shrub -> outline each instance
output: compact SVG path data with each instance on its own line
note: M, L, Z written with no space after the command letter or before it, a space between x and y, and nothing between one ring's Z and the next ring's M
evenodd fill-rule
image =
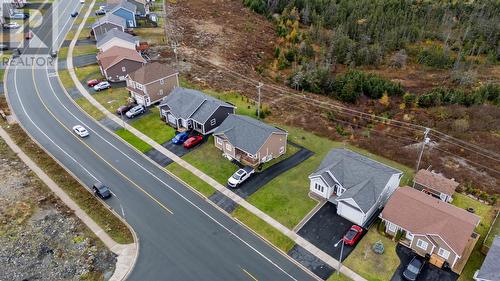
M404 104L409 107L413 106L416 100L416 96L413 94L408 92L403 95Z
M399 241L404 237L406 233L405 231L400 229L401 230L398 230L395 236L395 240L398 241Z
M418 53L417 58L418 63L426 65L432 67L443 69L448 69L453 65L454 59L451 55L449 51L444 50L441 46L433 45L433 46L425 48L420 49Z

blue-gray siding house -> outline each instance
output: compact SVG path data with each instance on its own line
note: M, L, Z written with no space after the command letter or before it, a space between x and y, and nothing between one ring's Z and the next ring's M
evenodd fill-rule
M118 16L124 19L128 28L132 28L137 27L137 24L135 16L136 16L137 8L135 5L124 0L123 0L118 3L110 6L109 8L111 14Z

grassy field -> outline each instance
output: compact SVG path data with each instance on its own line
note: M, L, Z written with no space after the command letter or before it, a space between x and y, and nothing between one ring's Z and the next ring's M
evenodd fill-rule
M249 202L270 215L286 226L292 228L315 206L316 202L308 197L309 187L309 182L308 175L317 169L320 163L329 151L334 148L344 147L343 143L337 142L324 138L315 135L298 128L288 127L282 127L289 132L289 140L293 142L301 145L315 153L314 155L299 165L291 169L280 176L274 179L248 198ZM413 177L413 169L375 155L371 154L364 150L347 145L346 147L364 155L392 166L404 171L405 175L401 183L404 184Z
M141 41L147 41L149 44L154 45L161 44L165 44L165 31L162 27L158 27L156 28L138 28L134 29L134 33L141 38Z
M159 113L159 109L153 106L146 115L137 120L129 124L152 139L157 143L162 144L172 139L175 135L175 129L169 126L163 121L160 118Z
M132 234L126 225L118 218L107 209L104 205L99 203L95 197L89 192L65 170L28 137L19 125L4 126L9 134L25 153L51 177L88 215L110 235L112 239L119 243L125 244L134 242Z
M461 281L472 280L473 275L475 271L479 269L485 258L485 257L480 251L486 235L493 221L494 214L492 206L486 205L463 194L455 193L453 196L453 205L462 208L467 208L471 207L475 209L475 214L481 217L481 221L475 231L481 235L481 236L474 248L464 269L458 280Z
M487 238L486 236L486 240L484 243L486 246L490 247L493 242L494 238L496 235L500 236L500 214L495 221L494 221L489 234Z
M74 47L73 53L73 57L84 55L95 54L97 54L98 51L95 45L93 44L86 44L84 45L78 45Z
M68 70L59 70L58 72L59 78L61 81L65 89L69 90L70 89L75 87L75 86Z
M274 245L285 252L287 252L294 246L294 242L288 237L283 234L259 218L240 206L235 209L235 210L232 214L232 216L239 220L247 226L254 230L265 238Z
M189 171L178 164L174 162L170 164L166 167L167 170L181 179L189 185L201 193L205 196L208 197L215 193L217 191L213 187L196 176Z
M352 253L347 258L344 263L345 265L368 280L390 280L400 263L400 261L396 253L396 242L380 234L377 230L376 225L374 225L363 238ZM381 256L373 252L372 247L379 239L384 245L385 251Z
M125 129L120 129L114 132L116 133L116 134L143 153L148 151L153 148L148 144L133 134L129 131Z
M112 88L98 92L93 93L92 96L103 106L112 113L114 113L118 107L127 103L127 99L129 95L127 89L122 87L123 88Z
M97 108L93 105L84 97L81 97L75 100L75 102L86 112L95 119L98 120L105 118L105 115Z

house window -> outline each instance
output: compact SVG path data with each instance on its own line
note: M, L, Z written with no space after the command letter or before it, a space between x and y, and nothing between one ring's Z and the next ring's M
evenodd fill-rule
M124 72L126 71L126 68L124 66L121 68L123 73Z
M280 148L279 152L280 154L284 153L285 147L283 146L281 147Z
M164 79L160 79L160 84L163 85L164 85Z
M216 141L218 145L222 145L222 143L223 143L221 138L216 138Z
M406 232L406 238L409 240L413 240L413 234L410 232Z
M134 23L133 20L128 20L128 27L134 27Z
M450 255L450 252L442 248L439 248L438 253L438 255L445 259L448 259Z
M324 186L321 185L317 183L315 183L315 189L321 192L322 194L324 191Z
M144 88L142 84L136 83L136 88L140 90L143 90Z
M232 147L228 142L226 145L226 150L228 151L232 151Z
M215 126L216 124L216 119L215 118L211 120L210 123L211 126Z
M417 246L418 247L423 250L427 250L428 246L428 243L427 242L420 239L418 239L416 244Z
M390 222L389 222L387 227L389 231L394 232L396 232L397 228L396 225Z

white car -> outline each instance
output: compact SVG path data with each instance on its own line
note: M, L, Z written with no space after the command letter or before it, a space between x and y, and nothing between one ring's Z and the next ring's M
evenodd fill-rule
M80 0L80 3L83 4L85 3L85 0Z
M73 127L73 131L78 135L83 138L84 137L89 136L89 132L82 126L81 125L77 125Z
M99 91L107 89L111 87L110 83L106 81L104 81L99 83L93 87L95 91Z
M137 105L125 113L126 117L130 119L135 117L139 115L144 113L145 111L145 109L143 105Z
M15 29L20 28L20 24L19 24L15 22L10 22L5 24L4 23L4 28L9 29Z
M234 188L236 187L242 183L252 175L255 171L254 169L248 166L245 166L245 167L238 170L228 179L228 184L229 186Z

